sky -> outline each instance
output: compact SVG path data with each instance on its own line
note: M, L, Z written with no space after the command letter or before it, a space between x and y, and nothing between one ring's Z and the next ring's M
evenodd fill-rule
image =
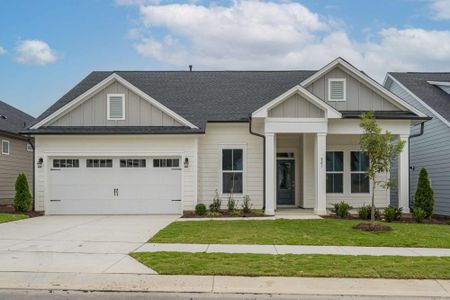
M1 0L0 4L0 99L36 117L85 77L94 70L187 70L190 63L197 70L251 70L318 69L340 55L381 83L388 71L450 71L450 0L346 0L260 1L216 1L192 0L187 2L158 0Z

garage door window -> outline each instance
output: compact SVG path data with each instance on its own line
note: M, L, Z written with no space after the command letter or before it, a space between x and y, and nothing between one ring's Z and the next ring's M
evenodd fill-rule
M79 160L77 159L54 159L53 162L53 167L56 168L79 168Z
M145 168L146 166L146 160L144 159L121 159L120 162L120 167L123 168Z
M179 166L179 159L153 159L153 167L158 168L163 168L167 167L168 168L178 168Z
M113 159L87 159L86 162L86 167L89 168L112 168L113 165L112 160Z

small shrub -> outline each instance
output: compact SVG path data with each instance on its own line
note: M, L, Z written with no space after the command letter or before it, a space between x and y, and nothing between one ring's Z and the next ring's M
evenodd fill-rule
M387 222L397 221L401 219L402 213L402 208L397 208L390 205L384 210L384 217Z
M196 205L195 210L195 214L201 216L205 215L206 213L206 206L202 203L200 203Z
M217 190L216 189L215 196L212 202L209 207L210 211L213 212L220 212L221 204L221 200L218 194Z
M257 217L263 217L265 215L263 210L254 210L253 212L256 218Z
M27 179L25 175L26 174L20 173L16 179L15 188L14 207L16 211L23 212L31 210L32 200L32 196L29 190Z
M421 208L415 208L413 212L414 217L416 222L418 223L422 223L423 221L427 216L427 212Z
M233 210L228 212L230 216L237 217L241 216L241 212L238 210Z
M349 215L349 211L352 207L347 203L344 201L340 201L342 202L336 203L333 205L334 207L332 210L338 217L343 218L347 217Z
M207 211L207 216L210 217L217 217L221 216L221 213L219 212L209 211L208 213Z
M232 197L231 193L228 198L227 204L227 208L229 212L235 211L236 209L236 200L232 198Z
M433 213L434 205L434 194L429 181L428 174L425 168L422 168L420 172L417 187L416 193L415 194L413 208L415 210L419 208L425 212L425 218L431 218Z
M246 195L243 200L242 205L242 212L246 214L251 212L251 208L252 206L250 197L247 195Z
M364 205L358 209L358 214L360 219L367 220L369 220L371 217L371 212L372 206L370 205ZM375 218L378 219L379 219L381 215L379 209L375 207Z

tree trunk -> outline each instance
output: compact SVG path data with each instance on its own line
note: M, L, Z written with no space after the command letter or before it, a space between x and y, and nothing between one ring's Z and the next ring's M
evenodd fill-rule
M376 184L374 179L372 188L371 203L371 224L374 225L375 223L375 211L374 196Z

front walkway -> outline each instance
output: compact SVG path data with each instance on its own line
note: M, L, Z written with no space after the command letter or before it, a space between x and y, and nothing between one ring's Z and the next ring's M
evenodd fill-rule
M323 254L346 255L393 256L450 256L450 249L432 248L413 248L391 247L370 247L348 246L315 246L293 245L253 245L219 244L177 244L155 243L148 243L135 250L135 252L150 252L169 251L182 252L233 253L268 254Z

